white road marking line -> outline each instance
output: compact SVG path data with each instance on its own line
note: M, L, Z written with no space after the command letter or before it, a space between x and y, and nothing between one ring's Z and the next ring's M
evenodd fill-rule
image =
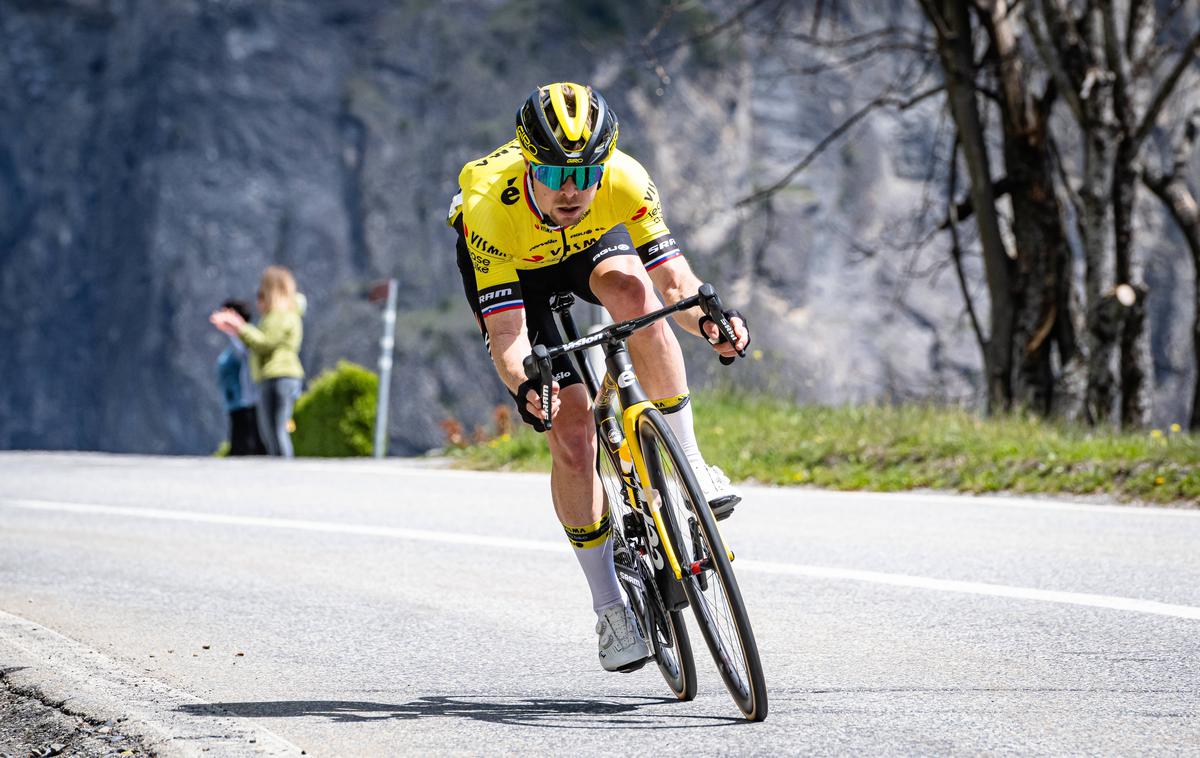
M570 552L566 543L412 529L266 517L254 517L159 509L29 500L0 500L1 505L33 510L99 514L139 518L323 532L556 553ZM1157 601L1087 593L1080 593L850 569L742 559L734 564L739 568L768 573L827 579L847 580L952 593L999 597L1127 611L1195 620L1200 620L1200 607L1163 603Z
M1079 593L975 582L831 567L766 562L750 560L735 560L736 567L780 575L788 575L856 581L953 593L978 595L1084 606L1107 609L1129 611L1187 619L1200 620L1200 607L1164 603L1156 601L1086 593Z
M0 462L26 458L34 462L138 467L147 466L193 468L199 465L209 465L223 469L266 467L325 474L376 475L471 480L487 477L499 477L511 479L545 479L548 474L533 472L502 472L448 468L418 459L389 459L377 462L361 460L312 459L292 460L254 458L217 460L210 457L153 456L104 453L67 453L24 451L0 451ZM1200 508L1085 503L1034 497L1015 497L940 493L845 491L742 484L743 490L756 496L840 500L853 500L855 505L867 503L874 506L880 501L932 505L973 506L1104 513L1136 516L1200 518Z
M106 716L116 714L129 717L122 727L148 740L154 749L170 755L262 756L302 755L304 751L297 745L250 720L225 714L200 712L209 702L150 677L133 673L123 665L73 639L20 616L0 611L0 648L5 650L5 662L10 665L9 678L18 685L27 684L47 693L73 711Z
M245 526L402 539L408 540L551 552L569 552L569 543L562 543L459 533L368 525L347 524L323 521L243 516L160 509L32 500L0 500L0 504L33 510L98 514L162 520Z
M1134 505L1094 504L1033 498L1019 498L983 495L979 496L936 493L846 491L824 490L793 490L775 487L753 487L754 494L808 496L817 499L857 501L852 504L860 504L872 500L925 505L968 505L1007 508L1105 513L1136 516L1200 518L1200 508Z

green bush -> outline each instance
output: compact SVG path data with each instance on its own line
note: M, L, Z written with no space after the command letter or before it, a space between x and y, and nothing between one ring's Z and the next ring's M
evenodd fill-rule
M292 436L296 455L311 457L342 457L371 456L373 449L374 425L379 382L376 374L361 366L340 360L335 369L325 371L310 383L309 389L297 402L293 416L296 428Z

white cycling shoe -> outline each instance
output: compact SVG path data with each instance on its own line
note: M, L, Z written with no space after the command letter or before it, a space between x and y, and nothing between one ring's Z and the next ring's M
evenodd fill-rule
M717 520L722 520L731 515L736 505L741 502L741 495L732 485L729 479L717 465L709 466L694 466L693 470L700 484L704 495L707 500L714 515Z
M632 611L623 602L611 605L601 610L595 630L599 636L599 657L602 667L608 671L632 672L641 668L650 658L649 649L639 633Z

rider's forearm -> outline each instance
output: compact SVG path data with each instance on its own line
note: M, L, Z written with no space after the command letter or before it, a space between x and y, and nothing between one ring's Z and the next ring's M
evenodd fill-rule
M518 319L521 323L514 327L508 324L499 324L493 325L492 321L503 319L507 314L501 314L488 320L488 329L492 358L499 377L509 390L515 394L521 383L525 381L523 365L524 358L531 353L531 347L523 325L523 319Z
M692 271L685 258L680 256L669 260L649 272L650 276L656 287L662 294L666 304L670 305L696 294L702 282ZM702 336L698 323L703 313L698 306L674 314L673 318L684 329L693 335Z

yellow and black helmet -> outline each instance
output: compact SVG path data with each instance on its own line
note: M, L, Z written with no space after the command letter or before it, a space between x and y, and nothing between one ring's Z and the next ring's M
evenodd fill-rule
M615 149L618 130L618 119L601 95L590 88L576 83L560 82L540 87L534 91L518 110L516 117L516 133L524 156L533 163L560 166L601 164L607 161Z

